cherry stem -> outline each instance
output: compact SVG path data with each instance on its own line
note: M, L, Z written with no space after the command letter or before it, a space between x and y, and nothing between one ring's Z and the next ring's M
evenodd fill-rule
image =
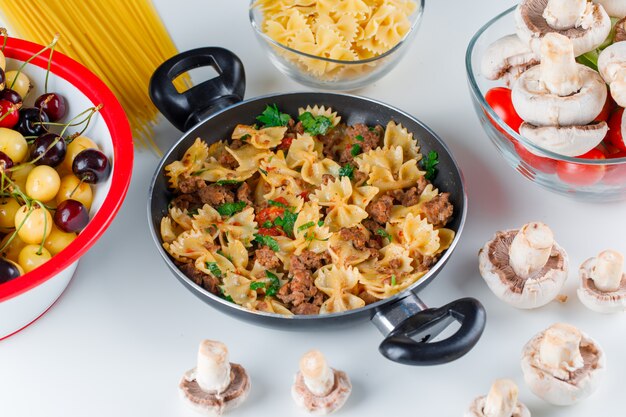
M48 92L48 84L49 76L51 68L52 57L55 49L56 43L55 43L51 46L47 65L47 70L45 78L44 89L44 93L47 94ZM55 36L57 37L60 35L58 34Z
M31 56L28 60L24 61L20 67L18 69L15 76L12 81L11 85L8 87L13 90L13 87L18 78L19 75L27 64L47 50L53 47L56 43L58 40L59 36L57 33L53 39L51 43L46 46L38 52Z
M85 176L81 177L79 182L75 188L72 191L69 195L70 199L73 195L79 188L84 182Z
M3 44L1 50L4 53L7 41L8 35L7 29L2 27L1 29L0 27L0 36L3 36Z
M11 105L6 113L0 116L0 121L4 120L9 114L13 114L14 112L19 110L21 107L21 103L15 104L11 103Z

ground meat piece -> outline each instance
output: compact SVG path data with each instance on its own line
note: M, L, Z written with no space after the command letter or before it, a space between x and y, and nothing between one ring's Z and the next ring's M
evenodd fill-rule
M243 182L239 187L236 194L237 198L238 201L242 201L246 203L248 205L253 205L252 200L252 190L250 186L249 186L247 182Z
M379 224L371 219L366 219L362 221L362 225L368 230L369 230L372 235L372 239L375 236L377 236L376 233L377 230L383 228L381 229L385 229Z
M304 250L300 255L292 255L290 260L292 270L305 269L314 271L331 262L331 258L328 252L319 253L319 254L308 250Z
M197 192L200 189L205 187L206 183L203 179L196 176L186 176L178 179L178 187L180 191L185 194L189 194Z
M416 259L418 265L417 266L417 271L420 272L427 271L437 262L438 258L437 256L425 256L419 255Z
M216 207L222 204L226 203L230 203L234 202L234 193L225 187L221 185L215 184L210 184L210 185L199 190L198 194L202 203L212 205L210 206Z
M176 197L172 200L170 205L184 211L189 211L195 208L199 208L202 204L197 194L183 194Z
M333 182L336 180L335 176L334 176L330 174L323 174L322 177L322 183L323 185L327 185L329 182Z
M180 270L196 284L201 286L210 292L217 295L219 291L218 287L219 283L218 279L211 275L205 273L195 268L194 264L190 263L177 263Z
M449 200L449 193L443 193L436 196L431 200L425 203L422 207L422 209L429 223L436 227L441 227L446 225L452 216L453 212L453 207Z
M355 170L353 173L353 178L354 186L361 186L365 183L369 176L368 174L361 171Z
M229 145L230 148L234 150L238 149L245 145L244 141L233 139Z
M323 299L323 294L315 287L313 279L312 272L306 269L300 268L293 268L293 264L291 270L292 277L291 281L281 287L277 295L280 300L292 308L297 307L304 303L309 303L314 305L321 306Z
M280 259L276 256L275 252L266 246L263 246L255 251L255 259L264 267L268 269L274 269L280 266Z
M291 310L294 314L301 315L310 315L319 314L321 304L319 304L304 302L292 308Z
M370 218L379 223L382 224L386 223L389 219L393 205L393 197L389 195L382 195L377 199L370 202L366 208L366 212L369 214Z
M318 135L318 139L322 142L323 146L323 155L331 159L335 160L338 158L335 154L335 148L338 143L341 143L345 136L345 132L346 126L343 124L339 124L331 129L324 135Z
M402 205L408 207L418 204L420 195L421 193L419 192L417 187L412 187L406 191L401 202ZM422 178L424 177L419 177Z
M378 299L366 291L364 290L358 294L358 298L359 297L364 300L366 305L371 304L380 300Z
M394 274L402 265L402 260L397 258L389 261L388 265L384 266L379 269L380 272L386 274Z
M239 165L239 164L236 159L232 156L232 154L225 149L221 151L217 158L218 162L223 166L227 168L232 170L236 169Z
M382 126L378 125L370 129L371 128L364 124L357 124L347 127L346 134L351 140L351 144L359 144L363 152L367 152L380 146L384 133L384 129ZM356 139L358 135L359 139Z
M356 227L349 228L340 228L339 235L342 240L351 242L355 249L361 250L365 249L367 240L368 240L364 232L360 228Z
M304 133L304 129L302 124L299 120L296 124L296 121L292 119L291 118L288 122L287 126L287 133L290 134L294 134L294 138L296 133L297 134L302 134Z

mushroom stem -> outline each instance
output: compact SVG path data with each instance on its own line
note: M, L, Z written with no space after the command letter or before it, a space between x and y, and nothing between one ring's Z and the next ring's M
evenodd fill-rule
M494 382L486 398L483 413L485 417L511 417L517 404L518 396L518 389L516 385L513 381L506 379L501 379Z
M596 263L591 272L590 276L593 281L595 286L601 291L606 292L612 292L617 291L620 287L623 273L624 259L622 254L614 250L604 250L596 258Z
M327 395L332 389L334 385L334 372L328 365L322 353L317 350L313 350L304 354L300 361L300 370L302 374L304 382L306 386L312 394L322 397Z
M580 90L583 84L578 65L575 60L573 45L571 40L566 36L556 33L548 33L541 39L541 50L540 79L550 93L563 97L568 96Z
M539 222L533 222L523 226L512 241L509 251L510 264L516 274L521 277L525 278L544 267L550 256L554 242L553 233L547 225Z
M203 340L200 345L197 358L196 381L202 390L209 393L220 393L224 392L231 382L231 369L229 360L227 347L221 342L208 340Z
M584 15L587 4L587 0L549 0L545 9L542 15L550 27L554 29L563 30L572 28L578 26L580 23L580 18Z
M557 323L547 329L541 342L539 350L539 356L540 360L546 367L552 371L553 376L560 379L567 380L569 377L569 373L583 367L584 363L579 347L582 339L582 335L580 331L573 326L562 323Z

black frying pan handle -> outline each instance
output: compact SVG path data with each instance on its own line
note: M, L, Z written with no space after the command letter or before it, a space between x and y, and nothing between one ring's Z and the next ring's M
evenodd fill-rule
M149 88L149 93L152 101L162 114L179 130L185 131L211 114L238 102L243 100L245 89L245 75L243 65L239 58L228 50L217 47L205 47L184 52L174 56L159 66L151 77ZM173 80L179 75L192 69L211 65L219 75L190 88L186 92L179 93L173 84Z
M440 308L430 308L417 313L409 317L398 325L384 340L379 347L379 351L387 358L393 361L408 365L435 365L450 362L459 358L467 353L480 339L486 323L486 313L480 302L472 298L464 298L452 302ZM428 343L428 329L440 325L451 318L461 323L461 327L452 336L440 341ZM423 340L419 342L410 337L419 333Z

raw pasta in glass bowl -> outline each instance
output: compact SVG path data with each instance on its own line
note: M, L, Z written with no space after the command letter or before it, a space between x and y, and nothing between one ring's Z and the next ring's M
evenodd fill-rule
M161 240L165 249L183 273L197 285L234 303L252 310L286 315L335 313L359 308L403 291L424 276L454 240L454 232L445 227L454 211L448 193L441 193L428 180L434 173L437 156L433 151L423 159L416 139L405 128L390 120L386 126L346 125L333 109L317 106L300 108L297 116L282 113L275 105L266 107L255 125L236 125L229 140L216 142L209 146L198 137L181 158L167 165L165 171L174 196L160 225Z
M420 24L425 0L353 0L338 2L327 0L252 0L249 15L252 26L259 41L267 50L271 61L279 70L301 84L320 89L346 91L360 88L377 80L389 72L399 61L406 51Z

